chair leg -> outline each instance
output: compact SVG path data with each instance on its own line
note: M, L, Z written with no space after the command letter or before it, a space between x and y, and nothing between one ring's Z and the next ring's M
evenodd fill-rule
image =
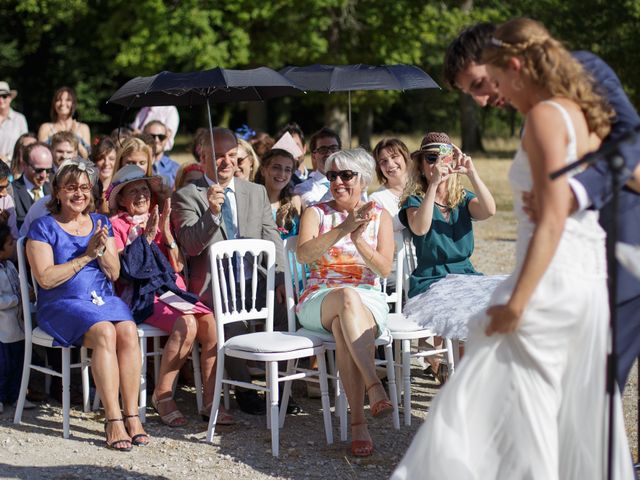
M146 420L146 409L147 387L147 338L142 336L139 340L142 360L141 371L140 385L139 396L139 416L141 423L145 424Z
M324 353L317 355L317 359L321 394L321 400L326 439L328 444L333 444L333 434L331 416L329 395L328 388L327 373Z
M82 392L83 392L83 412L87 413L90 411L89 378L89 362L87 349L82 346L80 350L81 364Z
M14 424L20 424L27 392L32 362L32 350L33 346L30 341L25 341L24 359L21 383L19 394L14 415Z
M336 372L337 376L337 380L338 388L340 388L340 395L336 401L336 410L338 413L340 425L340 436L342 442L347 441L348 436L347 427L347 419L348 401L341 384L339 373L340 372Z
M193 366L194 382L196 392L196 396L197 408L199 412L203 407L203 387L201 370L200 357L200 349L199 342L196 340L193 345L191 353L192 362Z
M395 376L395 368L393 358L393 353L392 344L391 342L384 346L387 370L389 393L390 399L394 409L393 414L393 424L395 429L400 429L398 401Z
M218 354L216 373L216 378L214 390L213 400L210 413L210 418L207 430L207 434L206 438L207 442L212 443L214 435L217 418L220 402L220 398L224 373L224 352L219 349Z
M449 368L450 374L453 374L455 371L455 367L460 359L460 341L457 339L452 340L447 338L447 349L452 348L452 354L450 360L448 354Z
M328 369L333 383L334 391L335 399L334 397L335 412L335 416L338 417L339 415L338 402L340 394L340 385L337 376L337 372L335 360L335 352L332 350L327 350L326 354L328 361Z
M401 354L402 360L401 359L402 370L404 410L404 423L407 427L411 425L411 340L402 340Z
M62 389L63 411L63 437L68 440L69 437L70 413L70 348L62 348Z
M398 340L394 340L394 362L396 370L396 386L398 394L398 400L400 403L402 399L402 395L406 393L403 389L401 370L403 365L402 360L402 356L404 341Z
M278 402L279 398L278 379L278 364L275 360L271 362L267 362L267 368L269 372L268 379L268 387L270 391L270 407L269 416L271 420L271 430L272 454L275 458L279 456L279 434L278 415L279 407Z
M284 385L283 394L282 399L280 403L279 416L279 428L283 428L284 424L292 385L292 381L286 381ZM286 374L287 376L293 374L296 366L297 366L297 360L288 360Z

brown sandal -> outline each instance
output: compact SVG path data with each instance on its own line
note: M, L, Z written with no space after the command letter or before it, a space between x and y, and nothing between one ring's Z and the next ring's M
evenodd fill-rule
M166 425L172 428L180 427L184 426L188 423L187 420L181 412L177 408L174 410L164 415L161 415L158 406L163 403L171 401L174 398L171 396L161 399L158 399L154 393L152 396L151 402L153 407L160 417L161 421Z
M373 442L369 440L352 440L350 449L353 456L358 457L367 457L372 455L374 450ZM358 423L352 424L351 423L351 427L358 426L367 424L365 422Z
M393 410L393 406L389 399L385 398L375 403L370 406L371 413L374 418L382 418L388 416ZM372 384L366 388L367 395L370 389L379 386L384 390L384 388L379 381ZM386 390L385 393L386 396Z

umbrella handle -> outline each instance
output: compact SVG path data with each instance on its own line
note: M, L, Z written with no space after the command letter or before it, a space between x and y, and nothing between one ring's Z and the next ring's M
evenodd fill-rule
M212 158L214 174L214 180L216 184L219 183L218 179L217 164L215 150L214 137L213 132L212 119L210 105L210 99L208 96L207 101L207 110L208 116L209 130L212 152Z

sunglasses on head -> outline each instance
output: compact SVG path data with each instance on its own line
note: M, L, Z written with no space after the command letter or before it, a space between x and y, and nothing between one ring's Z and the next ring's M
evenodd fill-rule
M327 171L326 174L327 179L331 182L333 182L339 177L343 182L347 182L351 180L355 177L358 176L358 172L355 172L351 170L341 170L339 171Z
M167 137L167 135L163 134L148 134L152 137L161 141L164 141Z

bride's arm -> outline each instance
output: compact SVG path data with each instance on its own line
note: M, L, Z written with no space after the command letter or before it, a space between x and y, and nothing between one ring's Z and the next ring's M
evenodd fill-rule
M571 195L566 176L553 181L549 179L549 174L565 165L567 150L567 132L562 116L555 107L541 103L535 106L527 115L525 135L523 139L523 146L528 155L532 175L534 196L537 203L538 220L528 247L521 271L509 301L504 305L493 306L486 312L491 320L486 330L487 335L494 333L509 333L516 330L521 316L534 291L549 265L559 243L571 205Z

